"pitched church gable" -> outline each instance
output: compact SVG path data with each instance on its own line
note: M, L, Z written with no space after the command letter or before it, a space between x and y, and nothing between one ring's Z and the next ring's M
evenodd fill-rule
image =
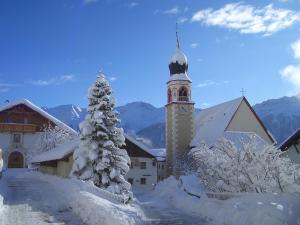
M194 137L191 142L190 146L193 147L199 145L203 140L206 144L211 145L215 143L223 134L242 101L243 99L242 97L226 102L217 105L203 110L197 113L194 121L195 133Z
M250 135L256 134L269 144L273 144L274 140L250 105L245 97L242 97L226 102L220 104L203 110L198 113L195 118L195 135L189 147L193 147L199 145L202 141L209 145L213 145L219 138L224 137L234 141L240 139L240 138L244 139Z
M228 131L247 132L251 132L256 134L262 138L270 144L272 144L275 142L273 138L265 127L249 103L246 98L243 98L236 111L232 117L228 125L225 130Z

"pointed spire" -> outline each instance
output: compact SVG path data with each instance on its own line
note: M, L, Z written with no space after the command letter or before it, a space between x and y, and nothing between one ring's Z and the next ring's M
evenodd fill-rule
M178 34L178 24L176 21L176 35L177 45L177 49L180 49L179 41Z

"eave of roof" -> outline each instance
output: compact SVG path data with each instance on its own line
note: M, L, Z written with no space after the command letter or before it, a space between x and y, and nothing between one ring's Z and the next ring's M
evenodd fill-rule
M61 121L51 115L45 111L28 100L26 99L22 99L12 102L9 103L1 107L0 108L0 112L3 111L7 110L18 105L23 104L35 111L39 113L39 114L53 122L55 124L63 129L64 129L75 135L79 134L78 133L70 127Z
M284 151L288 149L296 140L300 139L300 128L297 130L284 141L283 142L279 147L282 151Z

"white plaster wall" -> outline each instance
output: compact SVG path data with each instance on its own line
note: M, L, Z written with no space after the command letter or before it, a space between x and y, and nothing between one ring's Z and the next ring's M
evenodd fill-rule
M127 181L129 177L130 178L133 178L133 182L132 187L133 191L147 191L152 190L157 183L157 162L156 162L154 167L152 163L156 159L151 158L135 157L131 157L131 160L133 164L133 166L127 174L126 177ZM141 169L140 165L140 161L141 162L146 162L146 169ZM146 178L146 184L144 185L141 184L140 181L141 178ZM139 162L136 166L135 163L133 162Z
M282 155L290 158L292 162L299 164L300 164L300 152L298 153L295 147L295 145L292 145L289 149L285 151ZM298 150L300 151L300 143L299 143L296 145Z
M261 125L251 110L248 106L245 101L242 101L242 102L237 111L234 117L229 125L227 129L229 131L252 132L256 133L256 134L262 138L270 144L274 144L270 138Z
M7 168L8 157L11 152L18 151L23 154L24 158L24 165L27 166L27 156L30 152L36 152L36 147L35 145L41 134L41 132L33 133L22 133L21 144L19 147L13 146L12 141L12 135L15 133L19 133L17 132L7 132L3 133L0 133L0 149L1 147L3 151L4 167L5 168Z

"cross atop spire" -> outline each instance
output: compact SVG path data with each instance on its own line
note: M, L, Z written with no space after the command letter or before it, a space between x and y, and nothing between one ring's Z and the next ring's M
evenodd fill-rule
M176 38L177 44L177 48L180 49L179 41L178 34L178 24L176 21Z
M241 92L243 97L245 96L245 92L246 92L243 87L240 92Z

